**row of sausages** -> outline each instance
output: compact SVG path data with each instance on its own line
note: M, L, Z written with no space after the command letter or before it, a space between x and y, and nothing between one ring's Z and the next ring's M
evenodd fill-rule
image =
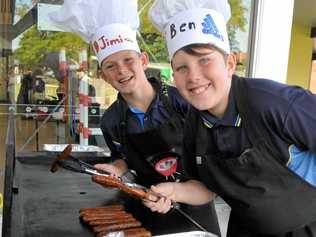
M123 205L110 205L106 206L91 208L84 208L80 209L79 214L80 219L86 224L91 227L96 237L106 237L108 233L114 232L123 231L125 237L151 237L151 232L142 227L141 222L136 219L133 215L125 211Z

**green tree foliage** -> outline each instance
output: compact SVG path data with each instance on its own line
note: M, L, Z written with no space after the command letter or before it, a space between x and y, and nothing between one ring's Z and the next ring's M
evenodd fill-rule
M72 33L58 32L41 32L37 30L36 26L33 26L23 34L21 38L19 43L19 47L14 51L15 58L19 60L20 64L29 69L33 69L41 65L48 54L54 52L59 52L62 47L66 49L67 58L76 62L78 62L78 53L81 48L88 48L88 46L81 38L76 35ZM16 14L21 19L31 7L35 5L39 1L35 0L31 0L30 5L21 0L17 1Z
M50 52L58 52L62 47L66 48L68 57L78 62L78 51L83 47L88 47L79 37L72 33L54 32L40 32L34 27L33 27L24 33L20 41L19 47L15 52L15 54L20 63L28 67L33 68L41 64L44 59L46 54ZM148 11L154 0L139 0L140 20L141 24L139 41L141 49L148 52L152 62L168 62L168 56L166 46L161 33L156 30L149 20L148 15ZM237 30L245 31L247 23L245 16L247 10L243 5L241 0L229 0L232 8L232 16L228 24L229 34L231 42L231 47L234 51L238 51L238 43L236 39L236 34ZM23 10L25 13L26 6L22 5L22 7L16 9L22 16Z
M61 48L65 48L66 50L67 57L77 62L78 62L78 53L81 48L87 48L88 46L81 38L76 35L72 33L58 32L39 32L34 26L24 33L20 41L19 47L15 51L15 55L19 62L26 67L30 68L34 68L42 64L47 54L54 52L59 52Z
M230 44L232 51L236 51L239 52L239 44L236 38L236 34L238 30L242 31L246 31L247 21L246 17L245 16L247 12L247 8L243 5L242 0L229 0L231 7L232 12L232 16L229 21L228 24L228 35L230 40Z
M153 1L151 0L138 0L139 7L142 11L140 13L140 20L141 24L140 29L140 33L142 37L143 38L139 40L141 49L148 52L150 56L151 61L156 62L167 62L168 60L168 55L166 45L165 43L162 35L151 23L148 16L148 11Z
M148 11L153 1L151 0L138 0L139 5L139 9L143 9L140 15L141 23L140 32L144 42L141 40L140 46L142 50L148 51L148 47L155 57L154 59L151 55L151 60L156 61L155 59L160 62L168 62L168 56L166 46L162 35L154 27L150 22L148 15ZM231 6L232 12L232 16L228 23L228 32L230 40L232 51L240 51L238 41L236 40L236 36L237 30L244 31L246 30L247 22L245 15L247 12L247 8L243 4L242 0L229 0Z

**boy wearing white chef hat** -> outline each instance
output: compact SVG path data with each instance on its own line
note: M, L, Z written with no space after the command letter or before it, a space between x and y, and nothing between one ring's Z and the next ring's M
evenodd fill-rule
M74 32L80 35L87 43L91 43L100 65L106 57L116 52L124 50L132 50L141 53L136 38L136 32L139 26L139 20L137 10L137 0L125 1L114 1L92 0L79 0L73 1L65 0L62 8L57 12L50 13L50 17L56 26L67 31Z
M188 116L184 139L185 169L196 183L164 183L152 187L153 191L169 197L168 200L152 198L153 203L146 200L145 204L154 211L165 212L170 208L171 200L190 204L201 203L204 197L202 191L209 196L214 192L223 198L232 208L227 237L292 236L306 237L316 236L316 132L316 95L298 87L292 87L264 79L256 79L242 78L234 75L236 62L234 57L230 54L229 43L227 36L226 23L229 18L230 10L227 0L156 0L149 13L153 24L165 35L176 86L185 99L195 107ZM211 191L206 191L202 183ZM196 195L199 189L200 195Z
M182 143L184 118L188 110L189 106L174 87L166 85L154 78L147 79L144 71L148 64L148 57L146 53L141 53L136 40L136 31L139 25L139 20L137 12L137 2L130 0L78 0L74 1L65 0L62 10L52 16L58 26L77 33L84 39L92 45L101 67L103 79L119 91L117 100L105 111L101 121L101 129L114 161L110 164L97 164L96 168L101 169L123 178L130 174L129 169L136 170L138 182L146 186L165 181L185 180L178 165L182 152ZM185 205L181 208L187 209L191 216L195 219L209 231L220 235L215 209L213 202L208 202L200 207L192 207ZM192 226L184 220L180 221L170 213L170 219L158 215L154 217L157 222L168 223L169 227L175 226L181 230L191 230ZM207 208L207 213L203 214Z
M192 44L206 44L211 43L215 46L221 49L228 54L230 53L229 41L226 28L226 24L230 17L230 6L226 0L211 0L183 1L179 0L169 1L156 1L151 9L150 15L153 23L161 32L163 32L166 40L170 59L172 59L175 52L185 46Z

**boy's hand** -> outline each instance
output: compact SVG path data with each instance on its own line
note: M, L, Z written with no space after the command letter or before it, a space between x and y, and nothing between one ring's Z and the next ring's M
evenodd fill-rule
M150 209L155 212L163 213L167 213L172 207L172 200L174 200L174 195L175 190L174 187L174 183L162 183L155 186L151 186L151 189L152 193L149 192L147 199L143 201L144 205Z
M108 164L98 164L94 165L95 168L101 170L102 170L109 173L114 176L119 177L124 173L127 171L127 165L125 161L123 160L117 160L112 163Z

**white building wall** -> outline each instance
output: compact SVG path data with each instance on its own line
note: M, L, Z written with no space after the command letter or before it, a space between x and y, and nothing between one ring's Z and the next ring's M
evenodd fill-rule
M253 0L258 2L258 13L257 17L255 35L254 41L252 43L253 53L252 51L250 66L250 76L271 79L279 82L286 83L288 61L291 37L292 20L293 16L294 0Z

